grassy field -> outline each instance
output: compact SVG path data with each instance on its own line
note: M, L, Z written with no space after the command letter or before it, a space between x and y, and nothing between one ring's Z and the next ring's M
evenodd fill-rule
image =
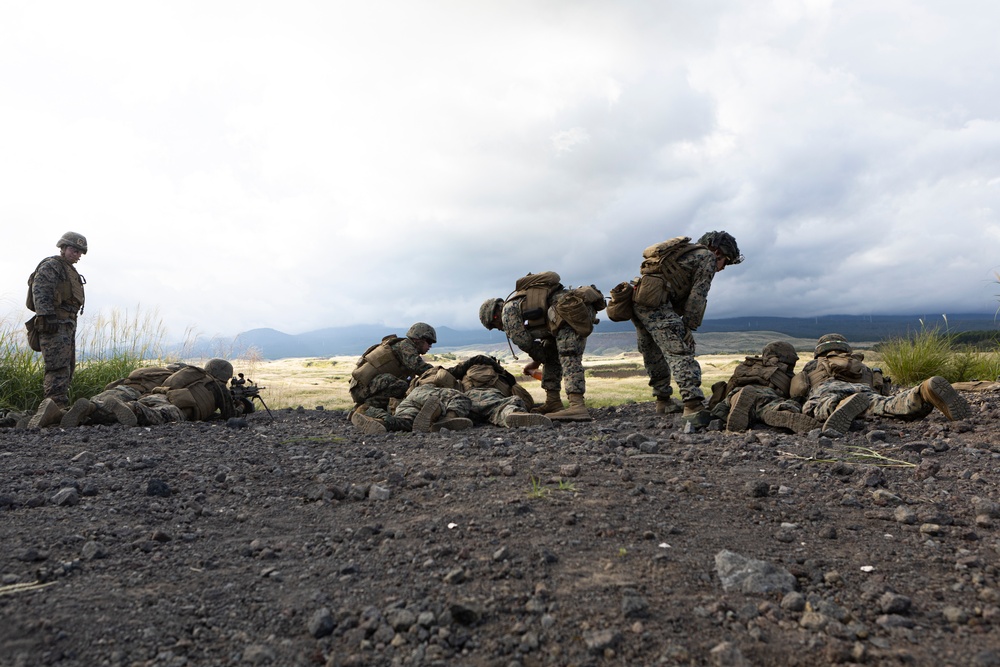
M322 406L326 409L348 409L353 405L348 392L348 383L357 358L353 357L310 358L253 361L241 366L241 360L234 361L237 372L243 372L264 389L261 393L271 409L302 406L308 408ZM598 407L653 400L639 353L624 353L612 356L584 356L584 363L587 379L587 401L591 406ZM703 372L703 388L708 396L713 382L728 379L733 369L747 355L741 354L710 354L697 357ZM544 394L538 381L521 375L521 369L527 360L513 361L509 356L500 360L508 370L518 377L537 401L543 402ZM425 357L430 364L450 367L472 354L463 352L457 360L455 354L429 355ZM866 362L873 363L873 356L866 352ZM803 355L799 368L810 356Z

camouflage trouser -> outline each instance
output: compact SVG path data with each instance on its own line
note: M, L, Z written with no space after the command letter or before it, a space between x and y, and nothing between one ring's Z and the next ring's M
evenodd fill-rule
M523 401L515 396L504 396L500 390L495 388L475 388L467 391L467 395L471 401L471 413L472 418L491 423L498 426L506 426L506 416L512 413L528 411Z
M644 365L650 378L649 384L655 397L666 399L672 395L671 378L675 380L679 388L682 401L705 399L701 384L702 375L700 366L694 357L695 349L694 341L679 315L667 303L657 307L634 305L634 317L632 321L636 328L638 349L643 357Z
M749 415L750 423L762 422L765 414L781 411L800 413L803 409L798 402L792 399L783 397L772 387L751 385L735 389L730 392L724 400L714 407L711 411L713 415L721 419L727 419L732 404L736 399L737 394L742 391L749 390L754 397Z
M39 333L39 341L44 364L43 390L45 398L50 398L63 407L67 407L69 402L69 390L75 366L76 355L75 342L76 322L70 321L59 323L56 333L46 334Z
M564 324L554 333L554 339L544 339L541 386L543 390L559 392L562 386L567 394L585 394L586 386L582 358L586 345L586 337L580 336L569 324Z
M842 400L856 393L864 393L872 400L865 414L909 420L919 419L927 416L933 409L933 405L923 401L919 394L919 387L915 387L890 396L883 396L874 392L871 386L835 380L829 380L812 389L803 406L803 412L823 422L831 415Z
M165 395L157 394L141 395L139 391L131 387L120 385L111 389L101 392L90 399L101 412L96 415L91 415L92 420L100 422L102 418L106 420L113 414L105 405L105 399L110 398L115 398L127 405L136 415L138 425L143 426L159 425L170 422L180 422L186 420L183 411L169 402Z
M368 386L366 400L356 405L358 409L365 405L364 414L375 419L383 419L391 415L389 405L391 399L403 399L409 386L409 382L386 373L376 376Z
M383 420L389 430L397 430L408 431L412 430L413 421L428 400L435 397L440 402L442 413L453 412L458 417L467 417L473 404L467 395L456 389L438 387L434 385L421 385L416 388L400 402L392 416L376 417ZM368 409L365 414L372 417L372 410Z

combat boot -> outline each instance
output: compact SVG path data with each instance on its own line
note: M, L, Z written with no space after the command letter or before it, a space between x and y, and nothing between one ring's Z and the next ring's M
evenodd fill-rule
M471 419L458 416L458 414L452 411L447 411L445 415L431 426L431 431L437 432L443 429L454 431L464 430L472 427L473 423Z
M689 399L683 402L684 407L682 415L682 419L696 429L700 429L706 427L715 418L713 414L706 409L706 405L704 399Z
M546 414L563 410L563 404L560 398L560 392L557 390L547 390L545 403L534 408L531 412L542 414Z
M364 414L364 408L360 408L352 413L350 422L365 434L370 435L385 434L387 430L384 424L380 420L369 417Z
M431 432L431 428L434 423L440 416L442 411L442 407L440 401L434 397L430 397L425 402L416 416L413 420L412 427L412 431L424 433Z
M40 404L35 414L31 418L28 423L28 428L42 428L59 423L62 417L63 411L55 400L50 398L45 398Z
M845 435L850 429L854 419L866 411L870 404L870 397L863 393L856 393L840 401L837 407L823 425L823 432L834 431Z
M102 408L112 413L119 424L130 427L137 426L138 422L136 414L125 402L113 397L108 397L101 400Z
M732 403L726 424L726 430L732 432L740 432L745 431L749 428L751 415L755 402L756 397L754 392L750 391L751 387L746 387L735 394L735 399Z
M922 399L939 410L950 420L964 419L970 416L970 410L967 402L952 386L946 379L940 376L935 376L919 384L919 394Z
M512 412L504 418L505 427L512 428L535 426L542 426L547 428L552 426L552 420L546 415L521 412Z
M678 401L669 397L657 397L655 407L655 413L663 415L668 415L681 413L683 410L683 405Z
M568 394L569 407L559 411L546 414L552 421L591 421L592 418L586 407L583 394Z
M63 415L60 422L60 428L69 428L76 427L85 422L96 407L90 400L83 398L79 398Z
M805 434L822 426L819 421L807 415L796 412L784 410L764 412L761 416L762 421L769 426L788 429L798 434Z

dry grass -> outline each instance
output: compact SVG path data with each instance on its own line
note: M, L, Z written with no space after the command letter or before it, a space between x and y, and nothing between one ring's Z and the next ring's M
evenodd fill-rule
M265 389L261 393L271 409L302 406L308 408L322 406L326 409L349 409L353 404L348 391L348 384L357 356L324 358L300 358L276 360L254 360L251 368L241 367L240 359L233 362L237 372L243 372ZM626 353L614 356L584 356L584 365L587 375L587 404L597 407L633 402L644 402L653 400L639 353ZM712 382L728 379L733 369L746 356L741 354L699 355L703 373L703 388L709 395ZM520 375L525 359L520 362L505 363L506 368L521 379L526 389L541 403L545 398L538 381ZM457 364L454 360L436 360L432 358L429 362L447 367ZM463 358L473 354L465 352Z

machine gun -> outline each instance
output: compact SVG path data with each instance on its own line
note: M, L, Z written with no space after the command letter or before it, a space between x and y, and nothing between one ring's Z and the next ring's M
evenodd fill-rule
M259 400L261 404L266 410L272 421L274 417L259 392L266 387L260 387L250 379L245 378L244 373L239 373L237 377L233 377L230 382L230 391L234 401L242 405L245 415L255 411L254 400Z

